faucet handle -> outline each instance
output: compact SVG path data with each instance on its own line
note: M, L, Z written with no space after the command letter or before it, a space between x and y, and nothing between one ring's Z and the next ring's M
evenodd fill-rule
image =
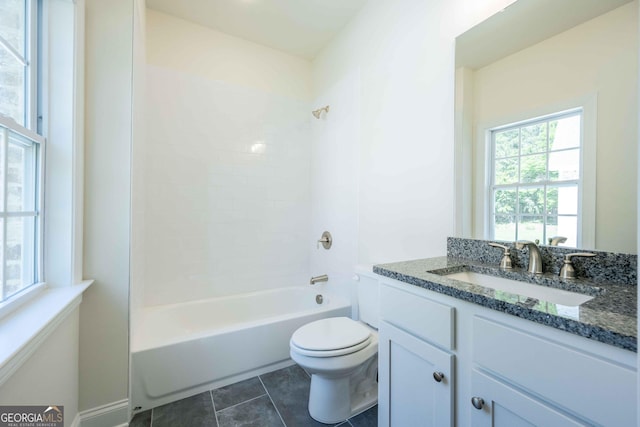
M559 276L564 279L571 279L576 277L575 270L573 266L571 258L576 256L583 257L594 257L596 254L590 253L577 252L579 253L574 253L566 254L563 261L563 265L560 271Z
M512 261L510 257L510 248L504 245L503 245L496 243L490 242L487 244L493 247L500 248L504 250L503 256L500 263L500 268L507 269L511 269L512 267Z
M537 246L537 242L535 242L527 240L517 240L519 241L515 241L515 245L516 249L523 249L524 247L528 245L532 245Z
M567 241L567 237L561 236L554 236L548 238L548 244L551 246L557 246L561 243L563 243Z
M323 248L327 250L331 248L333 240L331 235L329 231L324 231L321 236L321 237L317 242L317 249L319 249L320 245L321 243L323 247Z

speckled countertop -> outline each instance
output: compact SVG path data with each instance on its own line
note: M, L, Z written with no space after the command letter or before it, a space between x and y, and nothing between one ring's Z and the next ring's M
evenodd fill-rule
M512 270L502 270L487 263L471 259L448 256L377 265L373 267L374 273L447 295L578 335L629 350L637 352L637 287L635 283L624 284L613 281L586 279L561 280L556 274L550 272L540 275L529 274L522 266L517 266ZM569 307L451 279L443 275L465 270L565 289L594 296L594 298L576 307Z

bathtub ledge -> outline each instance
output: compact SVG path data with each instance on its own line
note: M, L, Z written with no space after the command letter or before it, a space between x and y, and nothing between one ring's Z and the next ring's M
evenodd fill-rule
M0 387L4 384L37 349L46 339L79 305L82 300L82 294L93 282L93 280L86 280L76 285L56 287L47 287L29 300L4 317L0 319Z

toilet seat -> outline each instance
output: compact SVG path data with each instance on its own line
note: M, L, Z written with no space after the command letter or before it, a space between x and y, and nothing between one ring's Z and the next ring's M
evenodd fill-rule
M315 321L301 327L294 333L290 341L291 348L297 353L303 355L313 357L332 357L350 354L360 350L366 347L370 344L372 339L370 330L358 322L346 317L336 317Z

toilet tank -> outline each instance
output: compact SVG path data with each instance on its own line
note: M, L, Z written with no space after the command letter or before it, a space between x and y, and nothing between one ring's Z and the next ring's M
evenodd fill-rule
M380 315L379 314L379 283L376 277L371 271L371 266L367 267L360 267L356 269L357 289L357 298L359 314L359 320L364 322L377 329L378 328Z

